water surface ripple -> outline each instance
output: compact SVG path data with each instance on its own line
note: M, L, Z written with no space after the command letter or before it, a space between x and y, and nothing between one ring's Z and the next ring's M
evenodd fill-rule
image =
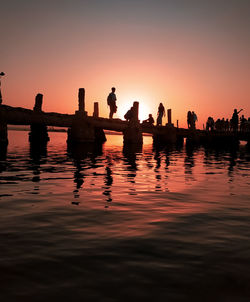
M38 151L29 146L27 132L9 131L9 144L7 153L0 151L0 269L1 301L128 301L222 301L250 301L250 154L247 145L233 146L229 148L177 147L154 148L150 137L144 137L143 150L132 150L122 147L122 136L107 135L108 140L102 147L66 149L66 133L50 133L50 141L47 147Z

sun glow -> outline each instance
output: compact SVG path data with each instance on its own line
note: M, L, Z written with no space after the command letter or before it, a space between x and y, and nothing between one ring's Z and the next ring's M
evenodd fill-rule
M134 101L132 101L128 102L126 97L122 98L120 98L118 104L117 102L118 107L117 114L119 118L124 119L124 116L129 109L133 106L133 102L136 101L140 102L139 103L139 120L142 121L146 119L147 119L149 114L152 113L149 106L147 101L146 98L134 98Z

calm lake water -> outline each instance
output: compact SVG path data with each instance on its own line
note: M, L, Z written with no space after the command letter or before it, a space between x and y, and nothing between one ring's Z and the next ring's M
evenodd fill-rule
M226 149L182 148L168 148L157 150L153 148L151 137L144 137L143 150L123 150L122 136L107 135L107 141L102 148L66 150L66 133L49 133L50 139L46 150L31 150L28 141L28 132L9 131L9 143L7 155L1 152L0 167L0 301L178 301L250 301L250 153L246 145Z

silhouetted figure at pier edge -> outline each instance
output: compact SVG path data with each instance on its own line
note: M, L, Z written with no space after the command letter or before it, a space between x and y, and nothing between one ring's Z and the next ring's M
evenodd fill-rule
M142 124L152 126L154 123L154 117L153 119L152 114L149 114L149 115L148 119L144 120L142 123Z
M187 121L188 129L195 129L196 127L196 125L195 124L198 119L197 116L194 111L190 112L192 111L188 111L187 116Z
M198 120L196 113L193 111L192 112L192 122L191 127L192 129L196 129L196 123Z
M207 121L206 124L206 130L209 131L209 130L212 131L214 130L214 124L215 126L214 119L213 118L209 116Z
M187 123L188 129L191 129L192 121L193 118L192 115L191 111L188 111L187 116Z
M238 115L243 109L240 109L238 112L237 109L234 109L234 110L231 121L233 131L236 132L238 131L239 118Z
M230 123L228 119L228 117L225 121L225 131L229 131L230 129Z
M241 132L245 132L247 127L247 120L244 116L243 114L240 118L240 130Z
M108 96L107 100L107 104L110 108L109 118L111 119L113 118L113 114L117 112L117 107L116 103L117 97L116 99L115 89L116 91L115 87L113 87L111 88L111 92Z
M131 121L133 119L134 115L134 107L132 106L127 112L124 116L125 120L127 121Z
M165 117L165 109L162 103L160 103L158 109L157 124L157 126L162 125L162 119L164 115Z

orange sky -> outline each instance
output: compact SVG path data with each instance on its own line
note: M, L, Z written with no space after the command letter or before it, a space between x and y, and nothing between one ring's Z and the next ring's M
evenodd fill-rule
M33 108L35 96L38 92L44 94L44 111L55 111L65 113L73 113L77 108L77 100L78 88L82 87L86 88L86 110L92 115L94 101L100 102L100 116L108 117L106 99L111 87L116 86L118 111L116 116L122 118L134 101L140 101L141 113L140 118L145 119L150 112L156 118L158 104L162 101L166 108L172 108L174 124L178 118L180 126L186 127L186 114L189 109L197 112L200 129L209 115L220 117L231 117L234 108L243 108L244 116L250 116L250 38L249 34L250 22L250 6L248 1L217 0L210 3L192 0L188 1L111 0L103 1L99 0L85 1L76 0L68 1L63 0L23 1L12 0L1 5L0 16L1 45L0 54L0 69L7 74L2 79L2 93L5 104L29 108Z

